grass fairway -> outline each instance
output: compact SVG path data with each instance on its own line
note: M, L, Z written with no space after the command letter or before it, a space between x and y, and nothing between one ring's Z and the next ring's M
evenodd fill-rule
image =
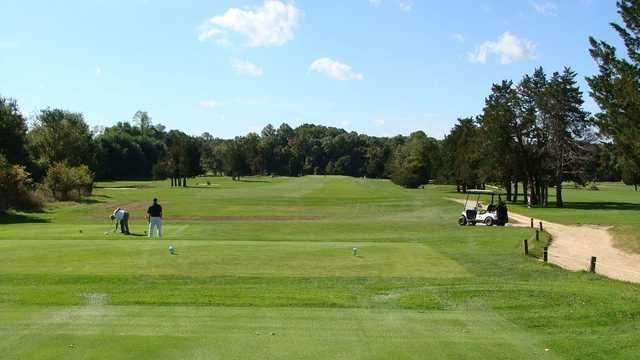
M381 180L313 176L301 178L250 178L240 183L221 178L197 178L189 188L169 189L166 182L115 182L98 184L93 197L84 203L57 203L43 214L11 214L0 219L0 359L84 359L88 358L171 359L575 359L635 359L640 351L640 286L610 280L588 273L571 273L521 255L522 238L530 238L533 249L545 245L534 241L529 228L461 227L455 224L461 206L445 199L451 196L449 188L431 186L424 190L406 190ZM167 218L163 240L145 239L143 215L152 197L159 197ZM109 233L108 214L118 205L132 211L131 236ZM586 209L571 209L579 216L589 217ZM168 245L177 247L177 255L169 255ZM352 256L351 248L358 247L358 256Z

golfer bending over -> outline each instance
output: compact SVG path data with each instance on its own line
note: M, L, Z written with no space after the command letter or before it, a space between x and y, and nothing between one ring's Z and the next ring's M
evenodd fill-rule
M129 235L129 226L128 222L129 218L129 214L126 210L119 208L117 208L110 217L111 221L115 220L115 230L113 231L117 231L119 223L121 231L124 234Z
M147 214L147 218L149 223L149 230L148 234L149 238L152 238L154 234L154 229L157 228L158 236L161 239L162 221L162 207L157 203L157 199L154 197L152 206L148 208Z

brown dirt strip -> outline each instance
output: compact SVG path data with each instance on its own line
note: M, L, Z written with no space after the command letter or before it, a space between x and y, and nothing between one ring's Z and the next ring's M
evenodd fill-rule
M543 222L543 229L549 233L553 239L548 249L549 261L563 268L573 271L589 270L591 256L596 256L596 272L609 278L636 283L640 283L640 255L627 253L614 247L613 238L609 231L609 227L590 225L565 225L534 218L534 224L538 226L539 222ZM531 218L520 214L509 211L510 224L521 227L529 227ZM456 199L449 199L463 204L464 200Z
M232 221L246 222L257 221L317 221L322 219L318 216L273 216L268 216L168 216L163 219L166 221L211 221L215 222ZM90 216L85 219L96 220L101 220L108 219L108 215L104 217L100 216ZM145 217L137 216L132 216L130 220L146 220Z

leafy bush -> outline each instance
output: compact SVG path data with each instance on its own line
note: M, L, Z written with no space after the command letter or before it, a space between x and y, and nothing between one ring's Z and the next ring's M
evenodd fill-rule
M44 184L54 199L63 201L68 200L79 200L83 197L90 196L92 192L94 175L85 164L74 168L63 163L58 162L50 167L44 180Z
M0 212L3 212L10 208L21 210L39 210L42 206L42 202L34 194L31 190L33 185L30 175L23 166L16 165L12 165L7 162L5 157L0 154Z

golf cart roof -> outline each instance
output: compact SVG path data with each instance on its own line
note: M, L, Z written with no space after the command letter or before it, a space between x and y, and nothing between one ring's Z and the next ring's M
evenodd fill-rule
M469 194L481 194L496 195L500 195L504 194L503 192L496 190L490 190L472 189L468 189L467 192Z

